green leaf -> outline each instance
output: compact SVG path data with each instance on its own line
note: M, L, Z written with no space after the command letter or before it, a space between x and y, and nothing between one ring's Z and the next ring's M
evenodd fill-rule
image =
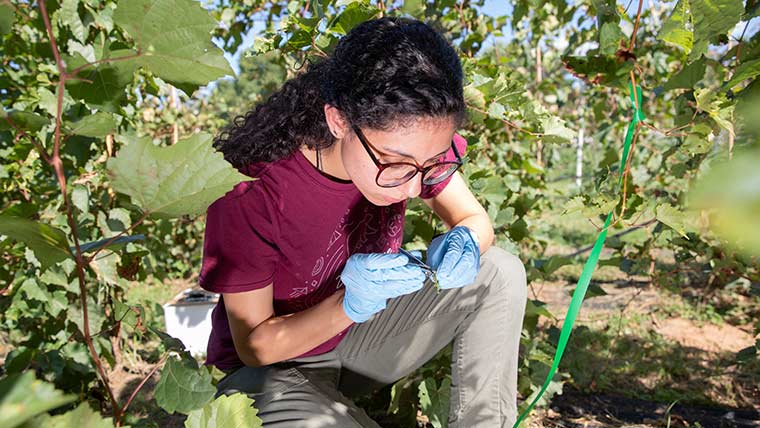
M114 313L113 315L115 320L122 323L123 325L127 325L133 328L138 324L139 319L142 315L142 308L139 306L131 306L124 303L120 301L114 301Z
M443 380L440 388L437 387L435 379L431 377L427 377L420 383L418 394L420 404L422 411L429 419L431 424L436 428L444 428L448 426L448 420L451 382L448 377Z
M40 130L44 127L50 124L50 122L47 118L32 112L12 110L7 112L0 106L0 130L14 130L18 128L25 131L36 132Z
M600 52L605 55L613 55L621 48L620 41L628 39L619 26L616 22L607 22L602 25L600 32L600 38L599 42L600 48Z
M543 316L547 318L556 319L556 317L547 309L546 303L538 300L528 299L526 303L525 316Z
M222 154L212 148L210 134L195 134L188 138L178 141L175 145L163 148L153 145L150 138L134 139L123 147L116 158L108 159L108 168L114 189L131 197L133 202L152 215L158 217L178 217L184 215L195 215L203 213L211 203L223 195L237 184L249 178L239 173L228 163L224 160Z
M546 275L550 274L554 272L561 267L567 265L571 264L572 262L569 258L562 256L558 256L554 255L547 259L539 260L535 260L535 265L540 271Z
M93 335L100 332L103 326L105 319L103 308L97 304L94 298L90 295L87 296L88 316L88 324L90 332ZM82 334L84 334L84 320L80 300L77 300L77 305L72 305L67 307L67 317L69 321L73 323Z
M186 352L184 344L180 340L173 337L162 331L149 327L148 329L152 332L158 336L161 341L165 351L175 351L179 353Z
M721 127L727 130L734 135L733 118L733 113L734 105L729 102L723 92L718 92L708 88L701 88L694 91L694 96L696 100L698 108L708 113L710 117Z
M690 12L690 5L689 0L679 0L671 14L664 23L658 35L658 39L682 48L687 55L691 52L694 42L694 35L692 29L692 16Z
M391 394L389 406L387 410L387 414L393 414L397 415L397 419L401 422L407 421L416 425L416 418L417 410L415 394L416 395L415 381L408 376L406 376L394 383L391 389ZM412 426L401 423L402 426Z
M114 116L109 113L100 111L87 116L76 122L69 122L65 123L68 134L92 137L103 137L114 132L117 125Z
M117 112L126 97L125 87L132 82L134 72L137 68L137 64L127 58L135 54L132 50L124 49L112 51L106 45L102 59L110 59L114 61L100 63L94 66L86 67L77 73L78 79L70 79L66 81L66 87L70 95L74 98L82 100L88 103L90 107L94 107L104 111ZM68 59L66 63L70 72L79 67L91 63L78 54Z
M96 274L97 278L101 281L107 284L117 284L119 280L119 277L117 269L117 265L121 262L121 258L119 254L115 252L104 252L99 254L90 262L90 266Z
M363 2L353 2L346 7L335 20L335 24L331 27L331 31L338 34L345 35L353 28L359 24L376 16L380 12L377 8L366 4Z
M689 194L689 207L708 211L709 217L709 227L732 247L751 257L760 255L760 170L757 166L760 161L760 150L755 149L736 153L733 160L716 165L698 180Z
M723 89L726 90L732 88L743 81L747 79L753 78L760 75L760 58L754 60L741 63L737 68L731 80L724 84Z
M0 234L5 235L15 240L26 244L34 253L36 257L40 262L43 270L71 256L66 236L63 231L54 227L41 223L19 217L4 215L0 215Z
M706 137L699 134L693 133L689 133L685 139L683 145L679 148L679 152L684 153L690 155L707 153L711 150L713 145Z
M555 143L559 144L573 141L577 136L576 132L566 127L564 120L554 115L551 115L542 119L541 118L542 140L547 143Z
M496 102L493 102L489 107L488 112L489 116L495 119L503 119L506 111L505 107L501 104Z
M26 278L22 283L19 290L23 292L28 300L34 300L45 303L50 299L50 295L45 287L40 285L34 278Z
M76 408L63 414L44 419L42 426L52 428L114 428L112 418L103 418L100 413L93 410L88 403L83 402Z
M424 12L426 7L426 0L404 0L401 9L402 12L408 14L412 16L418 16Z
M257 416L258 410L252 407L254 400L241 393L229 395L221 395L213 401L207 404L201 409L194 410L189 413L184 425L187 428L231 428L242 427L259 428L263 426L262 420Z
M194 410L203 408L213 397L216 391L211 376L205 367L199 367L193 358L188 355L180 359L170 357L162 370L160 379L155 390L155 396L157 404L169 413L178 412L186 414Z
M628 80L628 72L633 69L633 61L625 61L615 56L591 55L586 57L572 56L563 56L562 60L568 70L577 77L581 78L593 84L600 84L625 89L627 90Z
M120 2L113 16L113 22L127 31L134 40L139 50L140 56L130 61L149 70L158 76L190 94L199 86L226 75L235 75L220 49L211 42L211 32L216 28L217 24L207 11L197 2L190 0L131 0L127 2Z
M0 3L0 36L7 34L11 32L12 26L15 20L15 8L10 4L4 3Z
M708 45L713 42L713 38L720 35L724 35L731 31L741 18L744 11L743 0L691 0L690 10L693 16L694 34L694 46L688 59L693 60L707 52Z
M655 207L655 212L657 220L663 223L671 228L681 235L686 238L686 234L684 222L684 214L676 208L669 204L663 204Z
M71 194L71 200L74 206L78 209L83 213L87 213L89 210L89 192L87 187L79 184L73 186Z
M589 284L589 285L584 296L587 299L600 296L604 296L608 294L601 286L593 282ZM572 296L576 290L577 289L568 290L568 295Z
M79 15L78 10L79 0L63 0L61 6L58 16L59 18L59 23L69 27L76 39L80 42L84 43L86 39L87 33L86 29Z
M69 307L68 299L64 290L55 290L52 294L47 306L46 305L46 309L51 316L56 317L65 310Z
M617 24L620 20L620 16L617 10L617 5L615 0L592 0L591 2L597 18L597 25L601 28L607 23L613 23Z
M690 89L694 87L696 83L700 81L704 77L706 68L706 61L704 57L701 57L700 59L689 64L684 67L668 80L663 87L663 90L670 90L680 88Z
M35 379L33 372L28 371L23 373L10 375L0 380L0 426L7 428L15 427L35 416L76 400L75 395L66 395L55 389L53 385Z

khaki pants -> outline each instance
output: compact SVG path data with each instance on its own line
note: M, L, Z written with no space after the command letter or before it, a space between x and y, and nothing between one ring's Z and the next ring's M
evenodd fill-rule
M429 284L414 293L390 300L386 308L364 323L354 325L336 349L321 355L289 360L263 367L242 367L232 372L217 384L218 394L245 393L252 398L265 427L281 428L334 427L380 427L349 399L365 394L399 379L419 368L453 340L451 369L452 377L449 428L511 427L516 419L516 392L519 342L527 295L525 269L518 258L497 247L491 247L481 256L481 268L475 282L458 289L443 290L439 293Z

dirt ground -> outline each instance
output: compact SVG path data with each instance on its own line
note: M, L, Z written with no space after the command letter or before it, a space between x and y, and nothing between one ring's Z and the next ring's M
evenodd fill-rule
M735 366L715 367L728 356L755 343L751 326L696 321L682 316L664 316L661 310L671 297L665 296L644 280L619 280L601 284L608 294L586 300L576 321L576 328L583 325L599 329L608 328L612 317L638 317L640 329L658 335L694 356L697 363L684 361L684 365L693 364L703 369L686 381L690 385L701 385L707 398L718 406L675 403L668 413L670 403L653 401L607 391L582 391L572 385L566 385L562 394L554 397L547 409L538 411L531 427L582 427L586 428L609 427L643 428L666 427L760 427L760 373L750 379L740 379ZM562 282L533 284L531 297L547 303L548 309L562 321L572 297L569 293L576 285ZM738 407L732 406L720 392L725 384L731 384L733 394L738 397ZM646 387L648 379L637 379ZM654 381L651 387L658 388Z

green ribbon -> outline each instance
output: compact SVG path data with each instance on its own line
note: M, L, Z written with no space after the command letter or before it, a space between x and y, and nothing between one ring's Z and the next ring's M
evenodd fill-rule
M597 265L607 234L608 229L612 219L613 211L608 214L602 229L597 238L590 255L585 265L574 292L564 321L553 363L545 382L540 391L525 411L520 416L512 428L517 428L534 407L548 387L557 370L571 333L573 325L580 309L593 273ZM622 185L623 175L629 154L637 122L645 120L641 107L641 87L637 85L636 90L636 97L634 97L633 84L629 83L630 96L634 113L627 129L623 151L619 168L619 175L618 188Z

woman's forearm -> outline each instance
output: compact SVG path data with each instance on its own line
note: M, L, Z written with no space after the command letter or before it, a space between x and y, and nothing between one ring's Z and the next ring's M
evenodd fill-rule
M481 255L492 245L494 238L494 230L491 222L487 214L483 214L481 215L475 215L467 217L452 227L459 226L466 226L475 232L478 237Z
M353 321L346 315L342 307L343 297L345 289L341 289L313 307L293 314L272 317L258 325L248 336L248 349L238 351L244 364L254 366L263 366L296 357L305 353L330 339L351 325Z

